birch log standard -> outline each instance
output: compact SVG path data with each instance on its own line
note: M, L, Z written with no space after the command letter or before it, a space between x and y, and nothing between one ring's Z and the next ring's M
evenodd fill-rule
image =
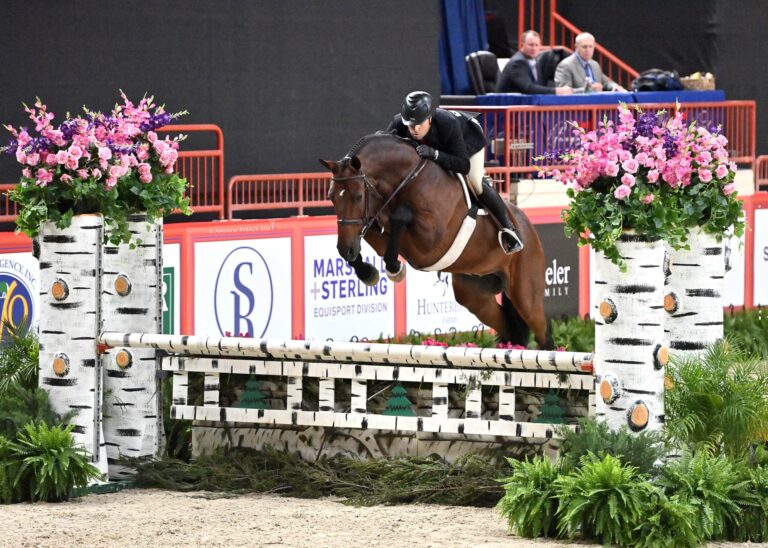
M73 411L77 413L69 422L74 425L73 434L76 444L83 446L91 457L91 461L106 475L107 461L102 428L102 369L100 356L96 353L96 339L100 332L100 288L102 268L102 250L103 218L99 215L78 215L73 217L71 227L59 230L53 223L44 223L36 243L39 247L40 281L40 324L39 385L48 391L51 404L56 412L63 415Z
M664 308L666 312L665 326L671 355L681 358L700 353L712 344L723 338L723 298L725 269L724 246L713 236L705 233L697 228L689 230L688 241L690 250L668 250L670 261L664 298Z
M596 293L595 310L596 329L594 358L596 390L596 415L598 419L606 421L612 430L625 425L633 431L662 429L664 419L664 366L667 361L667 350L662 344L664 337L662 302L663 298L664 276L663 270L664 242L624 231L617 245L628 266L626 273L599 253L595 253L594 284Z
M161 446L162 420L161 391L154 349L118 347L103 355L105 379L104 422L110 478L123 479L133 476L135 471L118 465L117 460L122 457L158 456ZM162 219L150 224L144 215L134 215L129 220L129 227L136 246L133 250L127 244L105 246L103 263L104 269L101 294L104 330L127 328L161 334L162 311Z

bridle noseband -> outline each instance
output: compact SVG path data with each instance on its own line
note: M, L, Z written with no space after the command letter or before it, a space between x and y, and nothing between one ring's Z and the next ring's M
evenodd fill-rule
M363 213L364 217L359 219L343 219L339 218L337 221L339 225L352 225L359 224L363 225L361 232L361 237L364 237L367 232L394 197L409 183L418 176L426 164L427 160L421 157L418 163L406 176L384 202L380 208L373 214L369 216L369 207L371 202L370 195L372 191L379 199L385 199L377 190L375 186L364 173L345 177L333 177L332 182L344 183L349 181L362 179L364 185L364 208Z

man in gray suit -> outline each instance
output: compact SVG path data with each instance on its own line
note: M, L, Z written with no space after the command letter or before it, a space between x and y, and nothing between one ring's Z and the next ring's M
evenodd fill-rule
M593 58L595 46L595 39L593 35L585 32L578 35L575 40L575 52L557 65L555 76L555 82L558 87L567 86L577 91L587 92L616 91L625 92L625 89L604 75L598 63Z

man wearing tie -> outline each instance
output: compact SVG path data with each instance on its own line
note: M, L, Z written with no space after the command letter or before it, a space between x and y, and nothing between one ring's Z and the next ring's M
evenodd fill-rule
M578 35L575 40L575 52L558 64L555 74L555 83L558 88L562 86L585 92L616 91L625 92L625 89L604 75L599 65L593 58L595 46L595 40L592 34L584 32Z
M512 56L504 67L498 78L496 90L501 93L511 92L529 94L546 94L569 95L573 92L569 87L561 87L555 88L546 86L542 78L536 60L541 44L539 33L529 29L521 35L519 51Z

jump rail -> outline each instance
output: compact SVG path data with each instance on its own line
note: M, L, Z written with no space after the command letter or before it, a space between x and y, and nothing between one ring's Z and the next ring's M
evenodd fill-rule
M590 409L593 405L594 378L592 374L592 355L587 353L558 352L368 343L263 340L107 332L98 337L100 344L124 353L136 347L157 349L171 354L161 358L162 369L173 373L171 417L175 419L206 421L213 423L259 424L274 427L321 427L543 439L556 438L554 425L515 420L517 388L575 390L590 393ZM221 405L220 375L240 375L254 378L277 377L286 378L286 393L278 409L251 408ZM431 387L431 409L424 416L394 416L369 407L369 382L406 382ZM466 385L462 416L451 416L449 385ZM190 403L190 375L203 375L203 405ZM492 387L498 390L498 412L484 413L483 388ZM351 381L349 405L337 402L336 384L338 380ZM307 408L304 391L304 379L314 379L319 383L315 401Z
M360 363L434 366L477 367L539 371L557 371L587 373L592 371L592 353L458 347L447 347L377 343L290 340L263 340L229 337L214 337L106 332L100 335L98 342L109 347L127 347L152 348L172 354L192 356L233 356L272 359L329 362L351 362Z

